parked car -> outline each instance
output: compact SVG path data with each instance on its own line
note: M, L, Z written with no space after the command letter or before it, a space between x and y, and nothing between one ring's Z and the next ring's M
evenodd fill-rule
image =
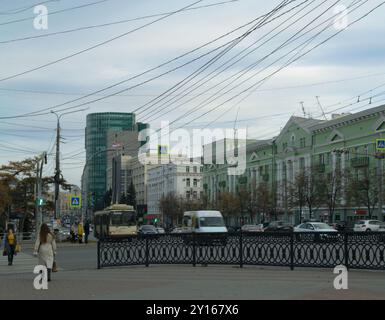
M264 231L263 226L264 225L243 225L241 228L242 232L262 232Z
M296 238L299 241L304 239L309 240L309 238L306 233L310 234L314 234L314 241L336 241L340 238L337 230L325 223L321 222L306 222L294 227L294 232L297 233ZM305 234L299 234L303 232Z
M294 228L294 232L314 232L312 233L319 232L317 233L324 232L337 232L337 230L325 223L319 222L306 222L308 223L303 223L295 227Z
M138 233L144 235L154 234L158 234L156 227L152 225L143 225L139 227Z
M356 232L362 232L379 231L380 227L384 223L378 220L360 220L355 223L354 228L353 230Z
M180 227L174 227L171 231L172 234L185 233L186 233L186 230L184 228Z
M166 233L164 228L160 227L156 227L157 233L161 234L165 234Z
M289 232L293 231L293 225L289 223L282 221L272 221L266 226L264 230L267 232Z
M241 229L241 227L239 226L227 226L227 229L229 233L235 233L240 231Z
M56 240L60 242L69 241L71 239L70 230L70 229L59 227L58 227L54 229L54 233L56 237Z

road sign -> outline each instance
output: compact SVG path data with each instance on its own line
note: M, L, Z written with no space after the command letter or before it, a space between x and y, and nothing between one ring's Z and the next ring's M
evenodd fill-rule
M379 151L385 151L385 139L381 138L382 139L376 139L376 150Z
M73 208L81 208L81 196L71 196L70 201L70 207Z
M163 156L169 155L168 154L168 146L166 145L158 145L158 155Z

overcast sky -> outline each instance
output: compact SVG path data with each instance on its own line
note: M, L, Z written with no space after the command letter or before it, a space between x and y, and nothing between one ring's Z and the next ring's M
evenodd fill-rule
M236 128L247 128L249 138L269 138L277 134L291 115L303 116L300 101L304 103L306 115L321 117L321 111L316 100L317 95L328 117L333 109L345 106L340 112L356 112L382 103L385 95L372 98L372 105L368 104L370 97L385 90L385 86L375 89L385 83L384 35L385 31L385 5L295 62L273 75L294 54L299 55L341 30L332 25L307 46L295 48L326 26L329 21L278 50L277 48L322 13L324 14L303 32L327 20L333 21L333 10L325 10L335 3L359 7L347 16L349 24L383 1L367 1L351 0L339 1L303 0L294 2L274 15L285 14L253 32L174 95L184 90L194 90L193 84L244 50L258 49L195 90L173 105L159 103L138 116L138 120L149 121L153 128L159 127L161 119L171 121L180 118L174 127L196 119L187 128L201 128L210 124L210 128L233 127L237 117ZM89 51L33 72L0 82L0 117L12 116L35 111L60 104L134 76L202 45L272 10L280 1L239 0L177 13L153 24ZM15 42L6 42L14 39L44 35L56 32L179 10L197 1L177 0L145 0L139 1L113 0L99 1L95 0L79 1L70 0L44 1L49 11L47 30L35 30L33 23L34 14L32 6L43 1L35 0L0 0L0 80L59 59L125 33L160 18L159 16L107 26ZM63 117L62 124L64 140L62 157L64 177L71 183L79 184L84 158L84 127L87 113L108 111L131 112L142 106L192 73L215 56L219 50L173 72L123 93L88 105L89 110ZM54 142L56 119L52 114L35 117L0 120L0 164L38 154L43 151L50 151ZM253 25L248 26L175 62L95 96L79 101L85 102L138 84L187 62L239 36ZM221 92L238 86L220 97L212 96L229 82L220 83L231 76L237 77L243 69L260 60L250 71ZM222 0L202 0L191 8L227 1ZM246 91L250 86L268 77L267 81L255 91ZM100 3L58 13L53 12L94 2ZM51 154L46 173L52 174L55 160ZM198 110L188 116L184 113L200 106ZM357 96L366 92L360 99L364 101L356 105ZM303 2L301 6L289 12L284 12ZM283 22L301 9L303 9L285 23ZM253 74L251 80L239 83Z

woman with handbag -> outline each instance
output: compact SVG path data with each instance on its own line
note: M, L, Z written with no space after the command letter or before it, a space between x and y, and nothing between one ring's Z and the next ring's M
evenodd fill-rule
M34 255L38 257L39 265L46 266L48 273L48 281L51 281L51 273L54 265L54 261L56 254L56 250L57 250L55 238L53 234L51 233L49 228L47 224L42 224L39 236L36 241L34 251Z
M9 229L7 233L4 236L3 241L3 245L4 249L3 254L4 256L8 256L8 265L11 266L13 265L13 259L16 254L17 239L15 234L14 234L12 229Z

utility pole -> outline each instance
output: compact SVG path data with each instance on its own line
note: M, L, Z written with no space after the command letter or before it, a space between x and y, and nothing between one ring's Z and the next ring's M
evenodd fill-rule
M55 179L55 205L54 218L56 219L60 217L60 198L59 200L60 184L62 177L60 167L60 137L61 139L60 132L60 119L65 115L71 114L84 111L88 109L89 108L84 108L86 109L81 109L74 111L63 113L59 115L59 114L52 110L51 111L52 115L53 113L57 118L57 127L56 132L57 130L56 143L56 159L55 176L54 181Z
M50 112L54 114L55 114L57 118L56 141L56 159L55 174L54 178L55 184L55 204L54 215L55 221L59 216L60 205L59 200L59 192L61 176L60 165L60 116L56 112L52 111Z
M35 217L36 233L36 237L40 231L40 227L43 221L42 217L43 219L42 207L44 203L42 196L42 191L43 187L42 182L42 178L43 168L44 164L47 164L47 154L45 151L38 160L37 164L36 173L35 195L35 210L36 214Z

